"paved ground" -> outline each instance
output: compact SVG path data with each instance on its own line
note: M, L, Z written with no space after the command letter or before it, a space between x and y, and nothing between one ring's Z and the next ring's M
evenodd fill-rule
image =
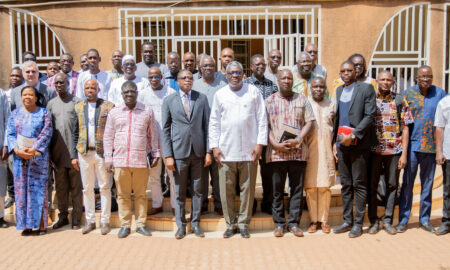
M221 239L221 232L207 233L205 239L198 239L191 235L182 240L174 240L173 233L153 232L153 236L148 238L134 233L126 239L117 239L117 228L107 236L100 235L98 230L87 235L81 235L81 231L64 230L52 231L44 236L21 237L14 227L0 230L1 243L0 248L0 269L171 269L442 269L450 269L450 234L439 237L418 229L416 223L410 225L410 229L405 233L392 236L382 231L375 235L366 234L356 239L350 239L345 235L319 233L298 238L288 234L283 238L274 238L270 232L254 233L250 239L241 239L239 235L229 239ZM436 226L440 223L437 217L431 221Z

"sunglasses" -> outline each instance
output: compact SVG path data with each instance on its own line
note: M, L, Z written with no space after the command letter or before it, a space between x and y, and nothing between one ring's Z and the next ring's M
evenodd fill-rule
M155 79L158 80L162 78L159 76L149 76L148 79L151 80Z

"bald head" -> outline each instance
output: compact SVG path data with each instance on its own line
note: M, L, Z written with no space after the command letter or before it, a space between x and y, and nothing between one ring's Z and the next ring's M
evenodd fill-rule
M392 87L394 83L393 75L387 70L383 70L378 74L377 79L378 89L381 94L386 94L390 93Z
M88 79L84 84L84 91L87 101L93 103L91 102L96 102L98 98L97 97L99 86L97 81L93 79Z
M285 97L289 97L293 95L292 89L293 81L293 76L292 72L288 69L285 69L281 70L278 76L278 83L280 90L280 94Z
M67 96L68 92L67 92L69 85L68 78L67 80L67 75L64 73L60 72L55 75L54 83L55 89L59 96L59 97L64 98Z
M163 87L162 83L161 85L162 76L160 68L156 66L154 66L150 68L148 72L148 79L150 83L151 87L154 91L159 90L161 90Z

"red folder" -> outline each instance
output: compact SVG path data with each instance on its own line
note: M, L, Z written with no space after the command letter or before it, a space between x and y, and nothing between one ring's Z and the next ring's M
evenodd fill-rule
M351 134L354 130L354 128L347 126L340 126L339 125L337 134L338 138L339 138L339 135L347 135ZM357 141L356 137L355 139L352 143L352 145L356 145ZM339 139L337 140L340 141Z

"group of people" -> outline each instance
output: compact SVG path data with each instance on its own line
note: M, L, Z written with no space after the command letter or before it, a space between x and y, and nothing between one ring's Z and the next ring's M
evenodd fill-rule
M129 236L133 211L136 219L136 232L148 236L152 235L146 224L147 216L162 212L163 197L168 193L178 229L174 238L183 239L187 233L186 198L191 197L190 229L197 237L205 237L200 227L201 214L207 210L209 186L211 182L215 213L225 217L226 227L223 237L228 238L239 232L243 238L250 238L248 227L256 207L255 188L259 163L263 192L260 210L272 215L275 226L274 235L279 238L288 231L299 237L304 236L300 224L304 191L311 221L307 231L313 233L320 229L328 234L331 230L328 220L332 185L340 178L344 223L334 229L335 233L349 232L349 237L360 237L367 204L370 223L368 232L375 235L381 228L377 200L380 178L385 183L383 228L390 234L405 231L411 214L414 182L419 165L421 185L420 224L426 230L440 235L450 232L450 128L449 123L450 101L444 90L432 84L433 74L431 67L423 66L418 69L416 83L401 93L394 91L395 79L389 71L380 72L376 80L367 77L365 58L359 54L354 54L341 64L339 77L329 89L326 84L326 69L317 63L317 46L308 43L298 56L296 65L290 69L280 69L282 54L276 49L269 51L267 59L258 53L250 58L251 76L246 77L242 64L234 60L234 51L228 47L221 51L219 71L214 57L186 52L181 60L176 52L167 53L166 64L155 63L156 45L145 41L141 47L142 62L136 63L135 57L116 50L112 55L113 70L103 71L98 67L102 57L95 48L81 56L80 72L73 70L74 60L70 53L61 54L59 63L49 63L46 75L39 73L33 52L24 52L22 68L12 68L9 89L0 91L0 135L2 139L2 153L0 167L0 227L8 227L3 218L7 186L10 195L5 207L15 203L17 227L25 235L46 234L53 176L55 185L59 220L52 225L54 230L69 224L69 203L73 208L71 214L72 229L79 229L84 208L86 220L81 233L86 234L96 229L95 187L99 188L101 211L101 235L109 234L112 198L111 189L115 185L120 223L119 239ZM442 225L436 230L430 225L431 197L436 164L442 165L444 176L444 203ZM285 186L289 178L289 206L287 219L284 206ZM399 223L393 226L394 206L399 203ZM147 188L152 191L152 208L147 210ZM400 196L397 196L400 173L404 169ZM236 208L235 197L240 197L240 207Z

